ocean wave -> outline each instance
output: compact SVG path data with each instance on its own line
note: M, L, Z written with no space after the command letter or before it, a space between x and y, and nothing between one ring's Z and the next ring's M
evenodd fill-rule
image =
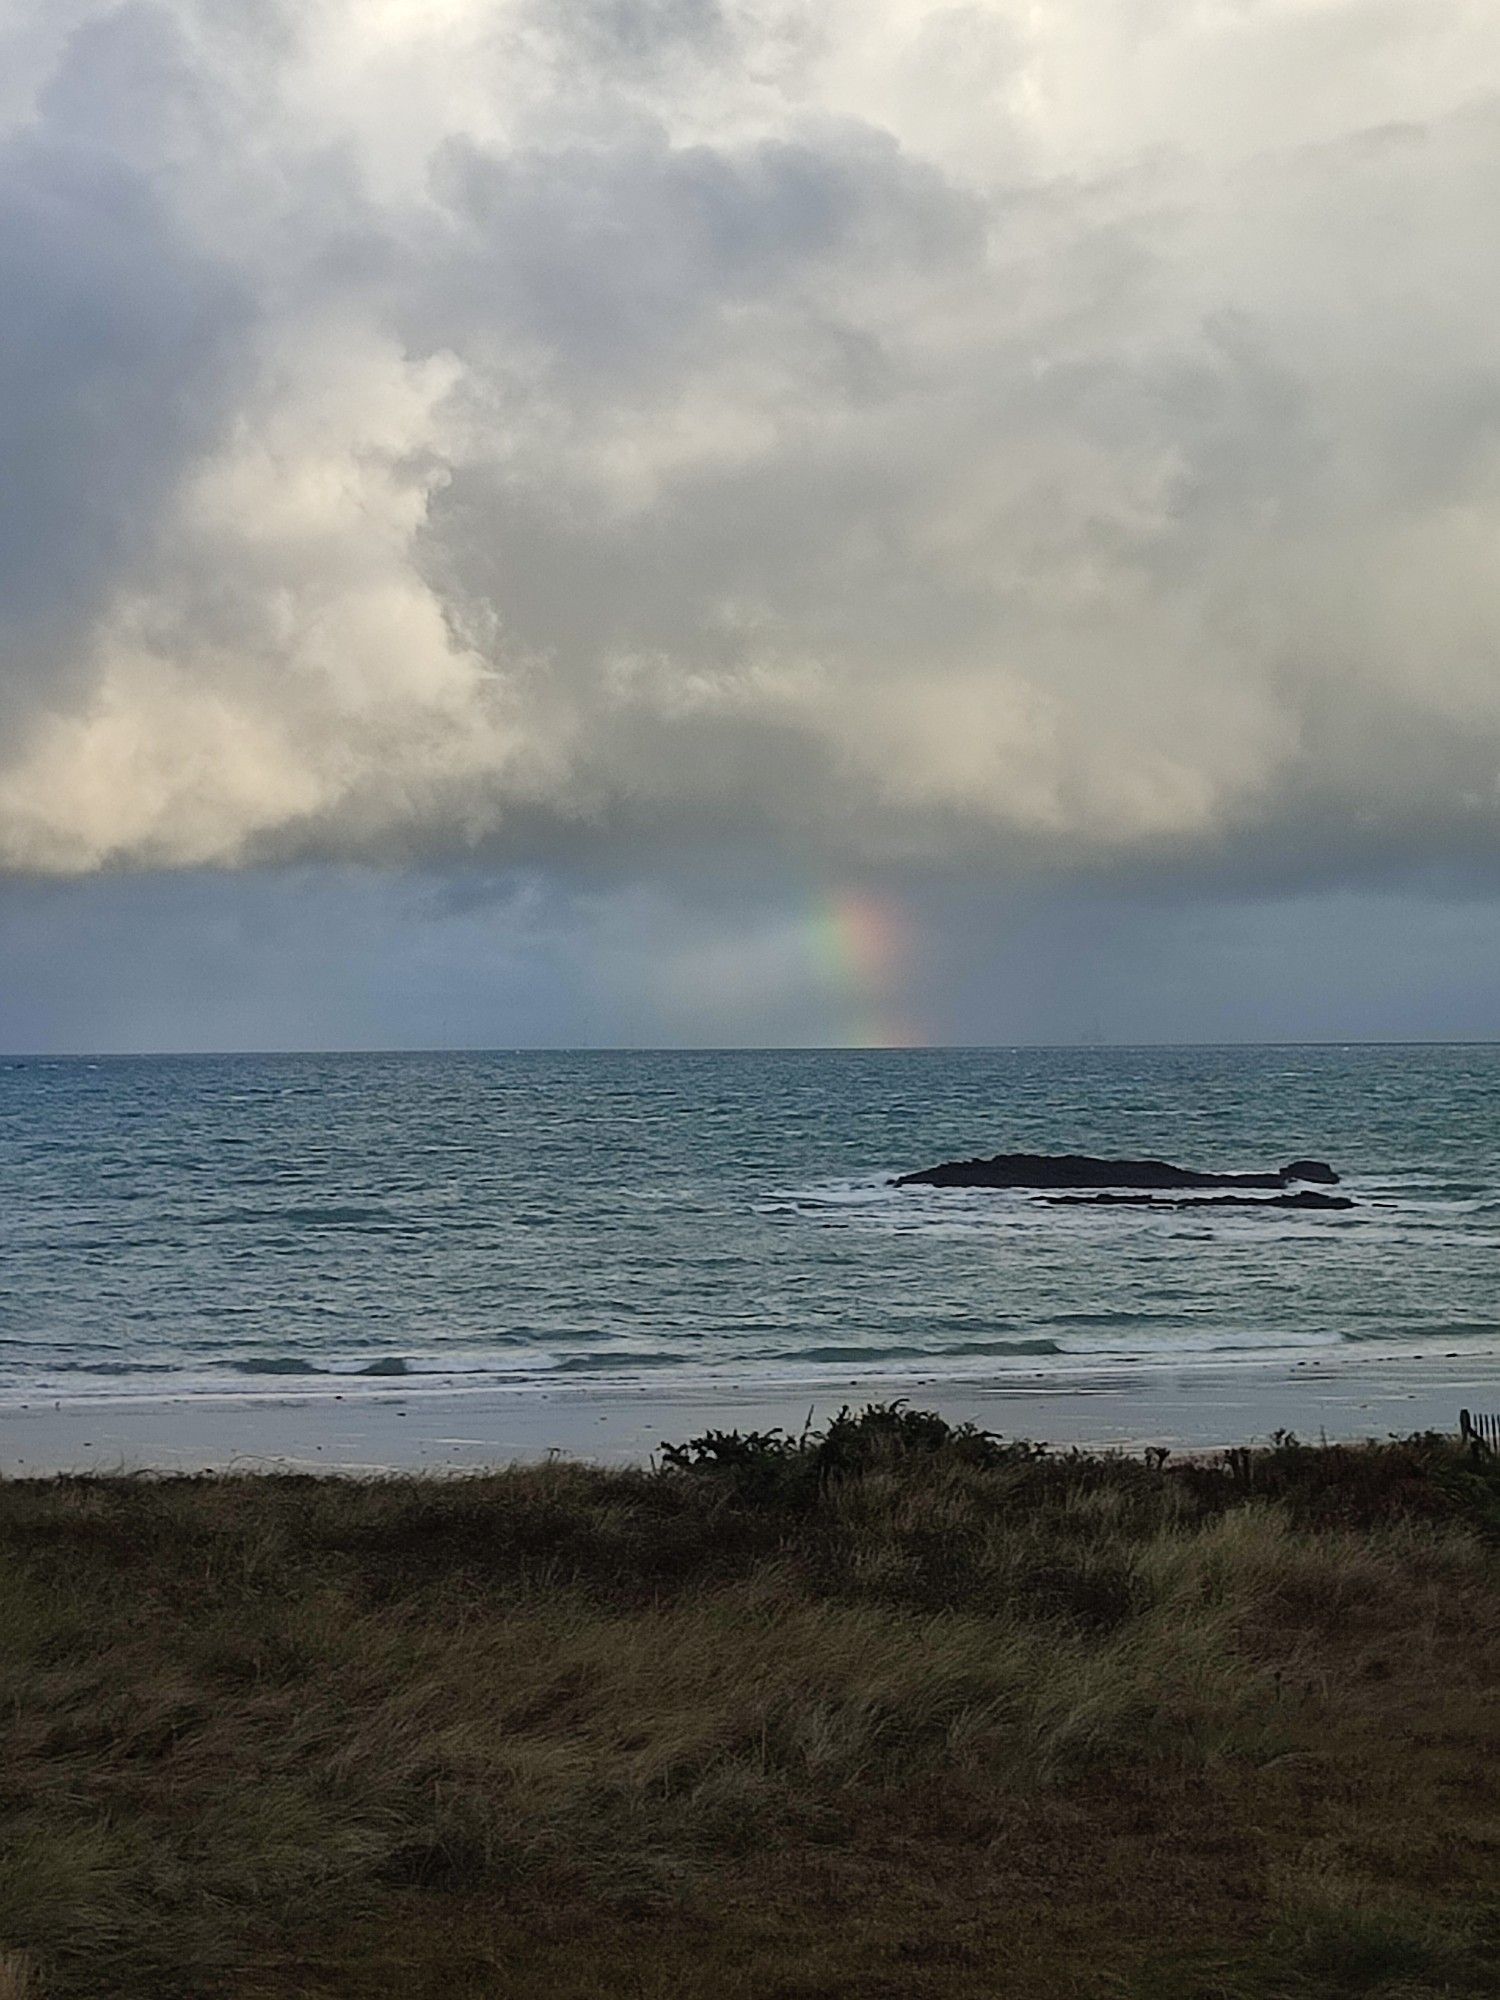
M630 1353L604 1351L593 1355L572 1355L556 1361L545 1371L550 1375L624 1372L637 1368L683 1367L684 1354L657 1351Z
M753 1205L758 1212L766 1213L867 1206L874 1202L892 1202L895 1197L887 1175L829 1185L771 1191Z
M233 1373L249 1376L318 1376L331 1372L298 1357L272 1355L247 1357L228 1361L227 1366Z
M174 1361L118 1361L49 1359L46 1364L49 1374L74 1374L118 1378L146 1375L175 1374L181 1372L180 1364Z
M288 1225L298 1228L382 1227L412 1225L382 1205L338 1204L307 1204L303 1203L255 1208L230 1208L211 1213L198 1219L204 1227Z
M1052 1315L1055 1324L1067 1326L1082 1326L1106 1328L1145 1325L1180 1325L1185 1315L1179 1310L1163 1312L1148 1310L1116 1309L1112 1310L1063 1311Z
M955 1359L1045 1356L1056 1356L1064 1351L1056 1340L1045 1335L1011 1340L979 1340L938 1345L901 1345L876 1347L865 1345L826 1345L787 1351L774 1357L779 1361L858 1365L892 1361L930 1362Z
M252 1376L317 1376L350 1375L358 1377L404 1377L416 1373L447 1373L455 1371L439 1367L429 1370L414 1366L403 1356L377 1357L356 1368L332 1355L317 1364L301 1356L281 1355L234 1357L223 1364L233 1373Z
M1344 1329L1339 1336L1340 1341L1347 1344L1368 1345L1419 1340L1471 1339L1493 1339L1500 1335L1500 1322L1485 1320L1461 1320L1424 1324L1387 1324L1373 1330Z

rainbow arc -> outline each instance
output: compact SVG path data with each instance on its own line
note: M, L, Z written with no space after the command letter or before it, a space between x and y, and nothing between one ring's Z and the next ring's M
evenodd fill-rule
M841 1014L839 1039L853 1046L874 1048L922 1046L926 1038L894 1004L911 951L910 925L897 902L864 890L832 890L813 912L809 927L810 948L815 965Z

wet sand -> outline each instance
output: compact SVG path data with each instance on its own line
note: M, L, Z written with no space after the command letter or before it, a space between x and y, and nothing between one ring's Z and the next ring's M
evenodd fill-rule
M966 1381L851 1377L834 1382L555 1391L394 1387L350 1394L272 1394L59 1404L37 1400L0 1409L0 1474L13 1477L80 1471L316 1470L357 1473L467 1470L558 1455L607 1463L647 1462L663 1440L680 1441L711 1427L799 1431L808 1418L822 1423L841 1406L903 1395L912 1403L1005 1435L1123 1450L1157 1444L1183 1451L1264 1440L1281 1428L1307 1439L1377 1437L1423 1429L1456 1430L1459 1407L1500 1410L1500 1355L1260 1364Z

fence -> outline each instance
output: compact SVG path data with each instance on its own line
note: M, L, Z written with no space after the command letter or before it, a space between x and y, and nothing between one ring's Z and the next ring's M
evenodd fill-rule
M1459 1417L1460 1437L1476 1454L1500 1452L1500 1417L1494 1414L1474 1413L1462 1408Z

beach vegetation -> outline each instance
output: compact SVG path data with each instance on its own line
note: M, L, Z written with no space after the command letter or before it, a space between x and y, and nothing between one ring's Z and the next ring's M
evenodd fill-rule
M939 1995L1266 2000L1365 1993L1414 2000L1500 1992L1500 1795L1494 1690L1500 1682L1500 1472L1435 1436L1348 1447L1298 1443L1202 1459L1046 1451L891 1404L796 1435L709 1432L636 1471L555 1462L461 1478L87 1477L0 1483L0 2000L561 1996L562 2000Z

